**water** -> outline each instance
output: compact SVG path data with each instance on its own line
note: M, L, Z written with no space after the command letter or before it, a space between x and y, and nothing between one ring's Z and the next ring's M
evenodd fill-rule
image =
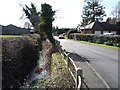
M27 79L24 79L24 85L21 87L19 88L30 88L30 83L35 80L38 79L42 78L46 78L49 77L49 73L45 70L43 69L41 73L39 74L35 72L36 67L43 67L45 64L44 58L43 57L42 52L39 52L39 56L40 54L39 59L39 61L38 59L37 65L31 72L29 76L27 76Z

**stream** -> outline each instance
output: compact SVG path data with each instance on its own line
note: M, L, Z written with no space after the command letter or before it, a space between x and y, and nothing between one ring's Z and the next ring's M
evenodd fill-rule
M27 75L27 79L24 79L24 84L23 82L24 85L19 88L29 88L40 87L38 86L33 86L35 87L29 85L35 80L38 79L45 78L49 77L49 72L47 72L47 71L43 69L40 74L35 72L35 69L38 67L42 67L42 69L45 64L45 63L41 50L39 53L39 60L37 62L37 66L35 66L35 67L31 72L29 75L28 77Z

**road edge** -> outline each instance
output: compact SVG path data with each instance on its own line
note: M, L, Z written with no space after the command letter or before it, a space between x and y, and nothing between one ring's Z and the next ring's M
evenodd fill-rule
M86 62L88 65L98 77L102 82L105 86L107 88L110 90L112 89L110 87L107 83L97 71L86 61Z

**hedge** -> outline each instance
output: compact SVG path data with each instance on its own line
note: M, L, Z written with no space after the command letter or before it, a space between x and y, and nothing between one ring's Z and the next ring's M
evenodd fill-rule
M87 41L93 43L104 44L114 46L120 47L120 42L119 35L100 35L90 34L86 34L72 33L74 34L70 34L68 38L71 39L73 39L81 41Z
M21 37L7 38L2 38L2 86L3 90L5 87L6 89L9 88L18 88L23 85L24 80L29 74L33 68L37 65L37 61L39 58L39 50L41 50L42 45L40 36L36 34L32 34L30 35L26 35Z

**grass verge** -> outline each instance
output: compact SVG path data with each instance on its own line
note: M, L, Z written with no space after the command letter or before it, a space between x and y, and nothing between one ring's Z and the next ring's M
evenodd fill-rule
M52 53L51 67L51 74L49 78L46 82L46 88L75 88L75 84L73 79L70 73L68 67L67 69L67 65L66 65L64 60L60 53L54 53L53 55Z
M94 45L105 47L114 49L119 50L120 50L120 47L110 46L103 44L92 43L85 41L80 41L72 39L68 39L66 36L65 39L71 40L83 43Z

